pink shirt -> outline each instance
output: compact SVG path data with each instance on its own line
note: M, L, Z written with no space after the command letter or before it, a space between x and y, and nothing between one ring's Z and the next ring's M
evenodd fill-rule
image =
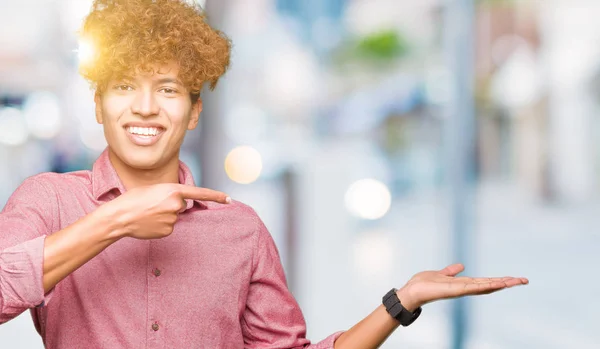
M253 209L236 201L230 205L188 200L187 210L181 214L172 235L158 240L141 240L125 238L112 245L59 283L49 294L44 294L42 282L44 240L47 235L63 229L125 191L105 151L94 164L92 171L81 171L64 174L46 173L28 178L13 194L0 214L0 325L30 308L35 325L47 348L149 348L303 348L320 349L331 348L341 332L333 334L320 343L311 345L305 337L306 327L300 308L287 287L278 251L270 234ZM181 162L179 174L180 183L194 185L191 171Z

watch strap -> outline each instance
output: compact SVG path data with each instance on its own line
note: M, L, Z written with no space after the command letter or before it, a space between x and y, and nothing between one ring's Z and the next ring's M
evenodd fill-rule
M400 300L397 295L397 289L393 288L383 297L382 302L386 309L389 314L398 321L403 326L408 326L411 324L420 316L422 310L421 306L411 313L402 305Z

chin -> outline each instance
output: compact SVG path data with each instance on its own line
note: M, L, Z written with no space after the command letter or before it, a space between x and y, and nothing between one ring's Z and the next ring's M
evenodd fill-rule
M125 163L130 167L141 170L151 170L160 167L161 160L159 156L154 156L143 154L128 154L124 160Z
M139 147L122 147L118 149L112 148L114 153L123 164L131 168L141 170L151 170L160 167L162 158L160 149L152 149L148 148L144 149L139 149Z

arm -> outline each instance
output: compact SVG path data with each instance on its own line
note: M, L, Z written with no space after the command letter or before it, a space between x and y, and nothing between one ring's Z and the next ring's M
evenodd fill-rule
M292 349L332 349L336 339L340 336L341 332L335 333L320 342L313 344L306 338L306 324L302 313L298 304L288 288L279 253L272 237L263 223L254 211L250 211L256 221L255 241L253 249L252 272L246 302L246 307L241 320L245 349L281 348Z
M0 324L8 321L17 316L27 309L49 301L53 292L46 294L42 286L44 238L55 229L56 203L55 196L43 185L44 179L39 176L35 176L24 181L11 196L0 214Z
M26 181L13 195L0 215L0 290L0 324L10 320L29 308L45 304L50 299L51 291L56 284L112 244L124 237L131 237L141 239L156 239L170 235L179 213L186 207L185 199L207 200L227 203L228 199L225 194L211 190L175 184L162 184L131 190L63 229L53 233L53 213L56 209L56 204L46 199L53 197L42 184L33 179Z
M334 349L358 348L378 348L393 332L400 324L388 314L384 306L380 305L371 314L355 325L349 330L345 332L336 340Z
M133 189L114 200L100 207L70 226L51 235L46 238L44 248L44 270L43 283L45 292L49 291L60 281L112 244L124 237L132 237L140 239L158 239L170 235L177 220L179 214L186 206L185 199L196 199L219 202L224 204L229 202L227 196L223 193L207 189L174 184L160 184L153 186Z
M108 209L99 209L84 217L68 227L46 237L44 245L43 266L43 287L46 294L58 283L67 276L124 236L118 215L119 214Z
M510 287L527 284L528 280L524 278L505 277L501 278L483 278L455 277L464 270L464 266L460 264L453 264L439 271L427 271L416 274L406 285L397 292L398 297L403 305L408 311L413 312L418 308L428 303L443 299L453 298L474 295L480 295L492 293ZM399 326L398 322L387 313L385 307L381 305L367 317L339 337L335 343L335 349L374 349L379 347L393 332Z
M257 240L253 265L253 272L247 300L246 310L242 319L242 327L244 335L245 348L254 349L269 347L303 349L371 349L378 348L393 332L400 324L389 315L383 305L376 308L371 314L347 331L333 334L321 342L312 344L305 338L306 330L304 319L298 305L288 289L277 249L271 236L261 220L257 216ZM416 274L396 294L405 308L411 312L426 304L437 300L460 297L469 295L488 294L505 288L528 283L528 279L511 277L499 278L480 278L456 277L464 268L461 264L455 264L438 271L427 271Z

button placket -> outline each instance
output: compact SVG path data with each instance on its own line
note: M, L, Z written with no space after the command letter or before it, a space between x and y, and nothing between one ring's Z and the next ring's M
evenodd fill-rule
M160 276L163 275L163 270L160 269L157 262L161 259L157 257L152 240L149 244L149 254L147 268L146 270L148 277L148 335L149 333L147 349L156 349L164 347L165 333L166 325L163 312L162 313L160 298L161 285L162 281Z

